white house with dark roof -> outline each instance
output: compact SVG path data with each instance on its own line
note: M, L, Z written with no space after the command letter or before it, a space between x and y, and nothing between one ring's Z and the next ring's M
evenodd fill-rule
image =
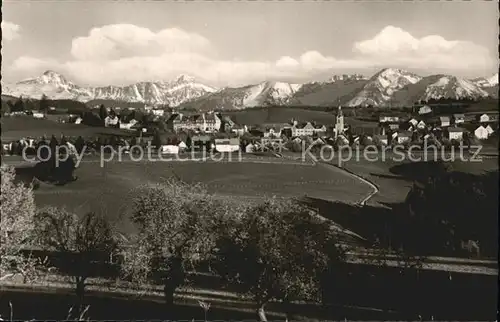
M490 134L486 127L482 125L477 128L476 129L474 132L475 137L479 139L480 140L484 140L488 138Z
M305 123L299 124L294 124L291 128L293 137L307 136L311 136L313 135L315 131L315 127L309 122Z
M448 130L448 138L449 140L453 140L462 141L463 139L463 135L465 131L465 129L460 127L449 127Z
M465 114L459 113L455 113L457 114L453 114L453 122L455 125L462 124L465 122Z
M450 117L446 116L443 116L439 117L440 126L442 127L446 127L450 126Z

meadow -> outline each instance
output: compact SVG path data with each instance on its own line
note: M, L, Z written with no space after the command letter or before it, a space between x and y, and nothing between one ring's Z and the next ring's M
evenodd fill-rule
M40 137L44 136L49 137L52 135L59 137L63 134L68 137L75 137L79 136L88 137L93 137L101 135L111 135L130 136L131 132L113 128L93 127L80 124L60 123L55 121L44 119L37 119L27 116L16 116L14 117L2 117L1 121L2 141L18 140L24 137Z
M61 186L57 186L41 183L35 191L35 199L38 206L59 206L80 213L94 211L103 213L126 232L130 229L127 221L123 219L131 205L134 191L139 185L160 183L174 176L188 183L201 183L210 192L236 202L255 202L267 197L309 197L333 201L341 201L349 203L355 203L366 196L370 191L370 187L336 168L319 164L315 166L293 162L218 162L211 161L201 162L108 162L101 168L98 161L85 160L75 172L78 177L77 181ZM18 174L26 181L30 181L33 174L32 168L18 168Z

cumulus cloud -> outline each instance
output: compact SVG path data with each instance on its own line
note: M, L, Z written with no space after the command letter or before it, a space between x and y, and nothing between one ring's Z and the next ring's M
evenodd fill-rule
M407 66L407 68L416 68L421 69L436 68L464 70L465 69L482 69L491 67L492 61L489 51L485 48L469 41L451 40L447 40L441 36L437 35L431 35L423 37L419 39L402 29L392 26L387 26L378 33L374 38L354 43L354 52L359 54L366 60L375 65L397 64Z
M20 29L21 29L19 25L6 21L2 21L1 24L2 35L2 39L5 40L10 41L20 37Z
M106 61L130 57L140 57L144 56L155 57L166 54L170 54L190 52L202 53L210 51L210 42L205 38L197 34L187 32L177 28L165 29L158 32L154 32L148 29L129 24L114 24L92 29L87 37L79 37L72 40L71 54L78 60L89 61Z
M241 85L269 79L308 77L340 69L364 69L376 66L389 67L418 68L422 69L435 68L455 70L463 70L486 66L492 61L486 49L470 42L455 40L447 40L437 35L431 35L418 39L402 29L390 26L385 28L372 38L353 44L353 52L357 56L351 59L342 59L311 50L296 57L284 56L268 61L242 61L222 60L217 58L217 52L208 39L200 35L175 28L153 31L149 29L128 24L115 24L92 29L87 36L73 39L71 49L72 60L59 63L52 60L27 57L19 57L13 65L14 69L22 70L48 68L59 70L75 81L91 85L124 84L149 80L170 80L182 72L218 85Z

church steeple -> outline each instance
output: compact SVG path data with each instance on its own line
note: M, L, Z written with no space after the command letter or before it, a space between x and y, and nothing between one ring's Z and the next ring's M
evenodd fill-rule
M343 133L344 131L344 118L342 112L340 104L338 107L338 112L336 117L335 132L335 136L337 136Z

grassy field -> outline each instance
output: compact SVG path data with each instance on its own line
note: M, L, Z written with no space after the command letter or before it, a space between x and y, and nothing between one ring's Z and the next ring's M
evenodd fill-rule
M317 165L317 166L282 163L224 162L122 162L106 163L104 168L100 167L99 162L83 162L75 173L79 179L64 186L54 186L42 183L35 193L36 202L40 206L63 206L78 213L89 211L103 212L126 231L130 228L126 222L122 220L122 215L126 215L130 207L130 202L135 188L142 184L161 182L174 175L189 183L202 183L207 187L208 191L237 202L247 201L251 202L275 195L279 197L299 197L306 196L329 200L340 200L346 202L356 202L370 192L370 188L363 183L330 166ZM20 176L29 181L33 171L29 168L17 169Z
M2 141L15 140L25 137L40 137L44 135L48 137L55 134L57 138L62 134L69 137L72 136L78 136L91 137L101 135L108 135L112 134L117 135L130 135L130 132L122 130L109 128L97 127L92 127L84 125L71 124L65 123L59 123L54 121L41 119L36 119L32 117L24 116L17 117L2 117L1 121Z

